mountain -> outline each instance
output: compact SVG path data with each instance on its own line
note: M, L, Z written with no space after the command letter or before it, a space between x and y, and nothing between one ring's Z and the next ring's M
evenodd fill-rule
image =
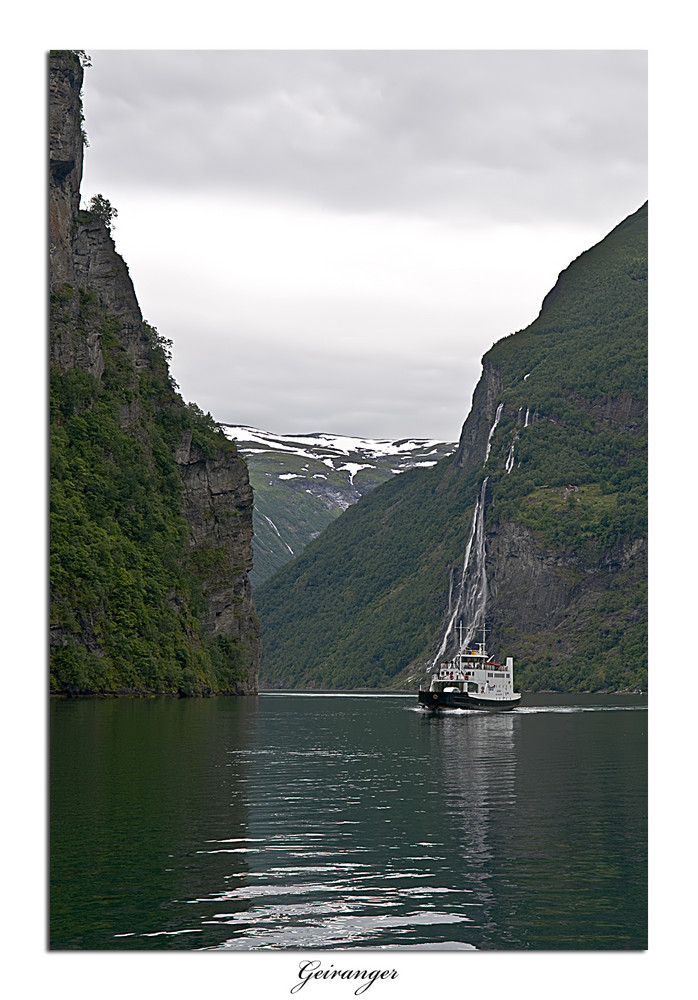
M227 436L236 442L239 453L245 458L254 492L254 566L249 578L255 588L296 555L336 517L362 496L382 483L411 468L433 466L443 457L455 452L456 444L420 439L374 440L320 433L301 435L280 435L249 427L222 425Z
M81 96L83 69L80 52L51 52L49 70L50 412L50 691L64 695L144 693L256 693L260 658L260 631L247 573L252 561L252 491L245 462L210 417L181 399L168 371L169 342L143 320L126 264L115 251L104 200L91 211L79 211L84 142Z
M492 653L515 656L517 683L524 690L616 690L645 688L647 680L647 209L646 204L563 270L532 325L499 341L483 358L483 368L456 452L432 468L407 471L361 498L255 593L265 640L260 684L275 688L413 688L431 662L454 651L457 626L487 624Z

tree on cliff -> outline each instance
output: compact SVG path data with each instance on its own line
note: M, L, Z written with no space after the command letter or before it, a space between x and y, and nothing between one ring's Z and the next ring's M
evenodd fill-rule
M90 200L88 207L89 212L104 222L109 232L112 232L113 221L118 215L118 210L112 206L109 200L105 198L100 194L96 194Z

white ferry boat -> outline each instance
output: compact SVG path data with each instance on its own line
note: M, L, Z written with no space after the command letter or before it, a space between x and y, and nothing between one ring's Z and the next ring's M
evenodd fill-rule
M429 688L420 688L418 698L419 704L431 709L455 708L499 711L510 710L518 706L521 700L521 694L514 691L513 658L507 657L504 665L493 662L493 658L488 655L485 648L485 630L483 626L483 642L474 643L470 638L471 629L466 629L466 637L463 641L463 626L460 626L460 647L454 659L434 665Z

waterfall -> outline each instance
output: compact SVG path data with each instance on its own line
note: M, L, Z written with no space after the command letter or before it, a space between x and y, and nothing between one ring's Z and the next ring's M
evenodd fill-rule
M455 630L456 624L460 618L470 629L474 629L484 623L488 591L485 564L484 508L488 477L484 478L474 509L460 578L456 583L456 591L455 596L452 577L449 589L449 618L440 647L434 659L434 665L441 658Z
M486 464L489 457L491 446L491 441L495 430L498 424L503 407L503 403L500 403L497 408L493 425L490 430L488 438L485 459L483 465Z
M526 411L524 427L530 426L529 425L529 409L528 407Z
M266 514L262 514L262 515L276 534L282 543L287 549L292 556L294 555L292 548L285 542L280 533L276 525Z
M514 464L514 450L515 444L517 437L515 436L511 444L505 466L505 470L508 475L511 471Z

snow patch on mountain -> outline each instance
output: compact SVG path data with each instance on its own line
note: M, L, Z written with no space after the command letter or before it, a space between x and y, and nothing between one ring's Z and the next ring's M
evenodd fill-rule
M301 434L277 434L247 425L221 425L226 437L236 441L239 453L247 462L251 484L254 491L254 566L249 577L255 587L293 556L297 554L334 519L368 492L398 475L414 468L427 469L455 451L456 444L428 439L406 438L396 440L372 439L325 433Z
M349 481L353 484L356 473L361 470L367 468L375 468L375 465L367 464L347 463L338 467L336 471L349 471Z
M333 458L362 454L366 459L397 455L409 456L411 452L419 450L436 449L442 443L437 440L412 438L395 440L383 439L370 439L325 433L315 433L303 435L278 434L243 425L231 425L221 424L226 436L241 443L241 450L248 454L262 454L265 450L284 451L295 454L301 457L319 460L334 468ZM309 447L316 449L314 453L307 452ZM249 446L264 445L262 449Z

